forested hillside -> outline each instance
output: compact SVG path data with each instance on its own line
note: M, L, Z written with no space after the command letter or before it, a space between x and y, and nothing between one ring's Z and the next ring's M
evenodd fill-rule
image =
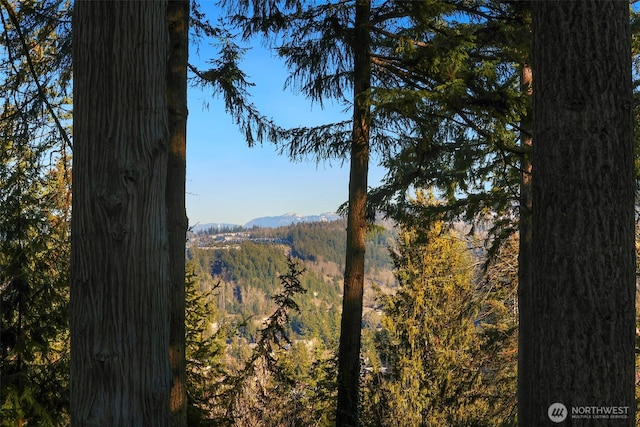
M515 418L516 308L516 272L513 268L517 254L517 239L504 246L483 272L484 253L476 241L458 226L451 228L439 223L414 228L373 227L367 238L367 286L363 324L363 425L418 425L419 419L429 420L426 425L464 425L485 420L509 425ZM278 228L214 230L190 235L187 251L190 269L194 272L190 285L198 304L189 303L190 318L198 321L200 334L191 347L191 363L204 369L199 407L204 409L207 418L219 421L230 415L235 425L283 425L286 414L304 422L322 419L317 425L331 425L331 411L326 410L336 393L336 356L340 324L343 262L339 251L344 251L345 221L326 223L307 223ZM282 395L281 388L290 389L291 395ZM388 424L378 424L384 418ZM415 419L405 418L414 413Z
M187 253L193 267L199 287L203 292L209 292L216 286L213 296L222 316L234 326L240 326L241 336L255 342L257 329L262 326L263 321L274 309L273 295L278 292L279 276L287 271L287 256L298 259L306 271L302 277L302 286L307 292L298 298L302 312L293 318L291 327L296 337L305 338L317 337L326 343L334 342L338 335L346 234L346 224L344 220L330 222L304 223L276 228L253 228L249 230L207 230L190 236ZM388 225L371 231L367 240L366 281L384 289L392 289L395 285L389 251L395 244L396 231ZM368 286L368 301L371 309L374 305L372 287Z

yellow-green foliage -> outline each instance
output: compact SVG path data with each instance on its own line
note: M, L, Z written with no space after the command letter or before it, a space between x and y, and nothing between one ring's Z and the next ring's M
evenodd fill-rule
M401 287L395 295L384 298L384 312L380 342L386 348L381 353L391 371L381 390L389 402L387 418L391 425L405 426L420 425L437 426L462 424L473 414L477 413L476 402L471 395L474 385L478 383L480 373L473 369L473 356L479 351L479 343L475 335L473 320L477 312L473 303L472 264L463 242L452 235L442 233L442 224L437 224L426 230L404 230L400 236L398 253L396 257L397 276Z
M487 350L498 352L499 345L488 346L487 342L497 343L485 336L484 313L487 297L503 297L485 292L483 286L479 286L472 256L466 242L456 234L445 230L443 223L404 229L400 233L395 260L399 289L394 295L379 295L383 312L381 326L375 337L377 355L371 358L372 373L366 377L363 404L365 426L439 426L502 425L509 424L509 415L502 410L504 399L515 395L515 380L507 385L501 382L503 396L496 396L496 372L486 369L497 354L488 354Z

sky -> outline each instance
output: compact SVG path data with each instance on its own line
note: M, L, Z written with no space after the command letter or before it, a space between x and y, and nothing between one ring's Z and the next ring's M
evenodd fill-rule
M188 98L186 207L190 225L212 223L244 224L254 218L266 216L275 216L290 212L309 215L335 211L348 197L348 162L333 161L316 164L314 160L303 162L292 162L285 156L279 155L272 144L248 148L238 127L224 110L224 101L219 97L212 98L210 89L189 88ZM341 106L328 103L323 108L289 89L284 90L284 84L289 72L283 62L256 42L246 54L241 68L255 86L249 89L254 103L262 114L273 119L279 125L287 127L328 123L348 119L351 115L351 111L343 112ZM190 46L190 63L202 64L209 58L215 58L217 49L202 43L198 47ZM384 173L373 161L369 180L371 186L380 181Z
M211 92L190 87L187 144L187 186L186 202L190 225L212 223L244 224L256 217L281 215L290 212L308 215L334 211L347 200L348 184L348 160L344 165L338 162L317 164L313 161L295 163L277 153L274 147L270 145L248 148L238 128L224 109L222 98L211 98ZM282 126L289 127L333 122L349 118L351 112L342 112L340 106L325 105L324 110L303 97L283 88L288 72L283 62L255 42L246 54L242 69L256 86L250 89L253 102L263 114ZM215 58L217 49L204 43L190 47L190 63L202 64L209 58ZM374 186L384 177L384 170L373 160L370 167L369 185ZM213 0L201 0L202 9L213 22L217 9Z

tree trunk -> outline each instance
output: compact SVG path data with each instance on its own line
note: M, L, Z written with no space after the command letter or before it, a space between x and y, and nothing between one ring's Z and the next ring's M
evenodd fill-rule
M346 263L345 270L343 303L338 361L338 396L336 418L336 427L355 426L359 425L358 418L361 333L364 278L365 244L367 226L366 215L366 207L368 184L369 140L370 110L367 97L370 86L371 72L369 53L370 36L368 27L370 8L370 0L358 0L356 4L353 47L354 57L354 98L353 133L352 137L347 228Z
M71 422L73 426L169 426L169 404L171 377L169 362L169 292L168 243L165 199L168 138L166 87L167 46L166 1L86 1L78 0L75 4L73 23L74 39L74 141L71 294Z
M529 348L531 341L531 323L526 320L532 318L532 286L530 265L531 261L531 252L532 176L531 150L532 146L532 121L530 107L521 120L521 127L520 144L525 150L521 160L519 210L518 291L518 312L519 318L518 343L518 401L527 401L531 399L525 394L530 390L529 383L531 363L531 352ZM522 64L521 69L521 90L530 97L532 93L532 70L528 64ZM524 411L527 406L519 406L519 419L528 419L532 416Z
M187 398L185 344L185 243L188 224L185 205L186 155L187 93L188 36L189 26L189 0L168 0L167 21L169 36L169 56L167 72L167 91L169 134L169 144L166 193L168 236L169 240L170 306L170 329L169 356L172 374L172 381L170 407L173 427L187 427Z
M580 1L533 1L534 141L534 163L532 233L532 317L521 320L531 323L530 359L532 364L528 395L532 398L519 403L529 418L520 420L521 425L540 426L566 417L564 425L634 425L634 339L635 317L634 190L634 161L629 15L629 3L614 0L597 2L584 0ZM623 419L592 418L596 415L614 412Z

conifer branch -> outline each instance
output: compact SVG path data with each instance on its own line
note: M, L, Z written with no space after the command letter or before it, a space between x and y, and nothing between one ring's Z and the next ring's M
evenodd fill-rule
M72 147L72 144L68 135L58 116L48 98L45 90L40 82L32 59L29 50L26 40L22 31L21 26L14 8L9 3L7 0L0 0L0 4L4 7L8 14L11 22L14 26L19 39L28 68L35 84L40 98L44 103L52 117L61 137L62 137L65 147Z

